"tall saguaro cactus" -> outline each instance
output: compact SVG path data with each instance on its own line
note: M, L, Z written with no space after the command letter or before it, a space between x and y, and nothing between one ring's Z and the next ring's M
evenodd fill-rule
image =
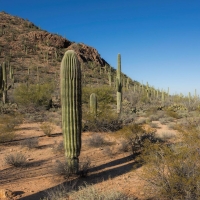
M80 154L81 146L81 121L82 117L81 100L81 71L80 64L78 60L77 56L73 50L69 50L65 52L65 53L61 63L60 78L61 76L61 96L62 118L62 130L64 137L64 141L65 155L71 172L75 173L78 172L79 160L78 158Z
M119 114L121 113L122 101L122 84L121 80L122 82L121 77L121 56L122 55L118 54L118 62L117 75L116 79L117 95L117 113Z

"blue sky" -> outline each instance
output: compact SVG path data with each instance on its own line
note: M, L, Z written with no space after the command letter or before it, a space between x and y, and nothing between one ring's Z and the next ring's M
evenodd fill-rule
M72 41L78 42L82 42L97 49L103 58L112 66L116 68L117 64L117 54L120 53L122 60L122 71L134 80L145 83L160 89L165 89L170 88L170 94L181 93L187 95L190 91L193 95L195 88L200 95L200 1L194 0L89 0L85 1L81 0L36 0L32 1L22 0L1 1L1 9L10 14L25 18L44 29L52 33L57 33Z

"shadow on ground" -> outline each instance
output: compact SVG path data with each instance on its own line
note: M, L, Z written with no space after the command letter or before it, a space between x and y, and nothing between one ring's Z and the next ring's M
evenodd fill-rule
M130 171L137 168L141 167L133 158L133 156L128 156L123 158L115 160L99 166L94 167L89 170L89 175L85 178L76 178L72 180L68 180L63 183L56 186L48 189L49 190L44 190L40 192L33 194L32 195L20 198L20 200L38 200L45 197L49 191L53 190L57 190L63 186L69 188L71 188L71 190L78 190L79 187L85 185L85 181L88 185L93 184L99 183L118 176L125 174Z

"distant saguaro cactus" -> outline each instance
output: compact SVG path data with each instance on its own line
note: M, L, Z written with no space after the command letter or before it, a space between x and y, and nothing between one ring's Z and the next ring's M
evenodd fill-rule
M122 55L118 54L118 62L117 75L116 79L117 95L117 113L119 114L121 113L122 101L122 89L121 74L121 56Z
M97 115L97 97L95 93L92 93L90 96L90 113L94 115L95 118Z
M7 79L6 66L5 62L3 62L2 66L2 70L3 74L2 72L3 76L2 83L3 99L3 103L5 104L7 101Z
M82 117L81 100L81 70L79 61L76 54L73 50L69 50L65 52L65 53L61 63L60 78L61 76L61 96L62 118L62 130L64 137L64 141L65 155L67 159L68 165L72 173L77 173L79 166L79 160L78 158L80 154L81 146L81 121Z

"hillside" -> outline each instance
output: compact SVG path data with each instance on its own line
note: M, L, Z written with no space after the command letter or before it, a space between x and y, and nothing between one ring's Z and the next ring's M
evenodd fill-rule
M85 44L72 42L65 38L59 35L50 33L40 28L29 21L15 16L12 16L4 12L0 12L0 64L6 61L7 67L12 66L14 69L14 83L26 83L28 79L30 83L36 83L54 79L58 86L55 91L58 91L59 83L60 63L65 51L70 49L75 51L77 54L82 66L83 83L91 85L96 84L109 84L107 72L111 70L113 84L114 84L115 70L102 58L96 49Z

